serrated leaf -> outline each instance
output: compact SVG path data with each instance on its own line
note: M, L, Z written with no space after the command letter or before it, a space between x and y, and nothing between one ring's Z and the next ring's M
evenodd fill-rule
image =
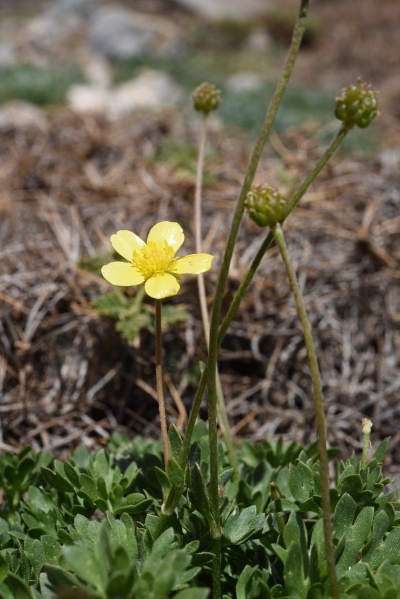
M313 472L307 465L300 461L299 461L297 465L289 464L289 485L290 491L295 500L302 503L309 499L313 486Z
M338 489L341 494L347 493L354 498L357 498L361 492L363 487L361 476L358 474L351 474L341 478L340 482L338 485Z
M105 594L107 579L106 573L96 559L94 555L89 548L84 546L75 545L66 547L63 549L64 558L74 574L86 582L99 592Z
M90 472L95 478L102 477L106 479L109 474L110 468L108 459L104 449L100 449L95 455L90 468Z
M204 482L199 465L195 461L190 470L190 494L191 502L194 508L200 512L206 519L208 522L211 518L211 515L208 496L206 494Z
M66 492L72 492L73 488L69 481L64 478L58 474L55 474L53 471L46 467L42 467L41 470L42 475L48 484L53 488L59 491Z
M345 533L345 543L343 551L337 563L337 572L339 577L345 574L348 569L356 563L357 557L370 533L374 514L374 507L364 507L358 515L354 523Z
M337 504L333 520L333 526L335 535L339 538L343 536L349 529L352 525L356 513L357 507L356 503L350 495L344 494L340 499Z
M7 587L11 594L10 595L11 599L33 599L32 593L27 584L19 577L13 573L9 573L5 579L3 584Z
M391 437L386 437L381 443L378 447L374 454L373 453L372 459L375 459L378 463L382 463L387 451Z
M283 534L283 536L286 548L289 548L292 543L296 544L300 548L302 556L302 563L304 564L305 572L308 570L308 562L307 539L307 533L304 522L300 516L296 512L291 512Z
M184 487L184 473L178 462L169 458L167 466L167 473L171 485L174 489L177 494L182 494Z
M284 589L289 595L291 599L306 599L309 585L309 581L306 580L304 572L303 552L300 546L296 542L292 542L288 549L287 557L285 562L284 577L285 584Z
M45 553L43 547L42 542L36 539L32 539L28 536L27 536L24 543L24 550L29 560L34 572L35 577L38 577L42 567L45 560Z
M93 503L98 496L97 486L95 480L90 476L86 474L82 474L80 478L80 489L78 492L78 496L88 497Z
M76 576L61 567L49 564L44 564L43 570L44 568L45 577L41 573L40 580L40 586L43 593L47 589L51 589L53 592L58 591L65 589L78 588L81 586Z
M168 432L168 438L171 456L174 460L179 461L180 454L182 445L182 439L181 435L176 426L172 423L169 427Z
M136 560L138 557L138 544L137 544L135 528L132 518L124 512L119 520L115 519L109 512L106 516L110 526L110 538L118 542L126 551L131 560Z
M234 473L234 469L232 468L228 468L221 472L221 473L218 478L218 483L223 487L230 481Z
M65 462L64 465L64 469L65 475L69 480L74 487L79 487L79 474L73 466L69 462Z
M224 523L222 529L223 534L232 544L236 545L241 543L248 539L253 534L257 531L262 530L265 520L265 516L262 514L258 515L256 507L252 505L241 511L237 508L237 511L233 512Z
M362 561L368 563L372 568L376 568L385 561L389 557L394 565L394 563L400 564L400 556L398 550L400 543L400 528L396 526L390 533L386 535L389 525L389 518L385 512L381 511L375 517L373 525L373 532L372 539L363 550Z

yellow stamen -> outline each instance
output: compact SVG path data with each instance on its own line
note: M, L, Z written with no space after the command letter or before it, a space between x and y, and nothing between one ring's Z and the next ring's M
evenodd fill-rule
M175 256L175 250L165 241L163 242L150 242L138 251L134 251L132 257L132 266L140 272L146 280L150 277L158 273L165 273L168 269Z

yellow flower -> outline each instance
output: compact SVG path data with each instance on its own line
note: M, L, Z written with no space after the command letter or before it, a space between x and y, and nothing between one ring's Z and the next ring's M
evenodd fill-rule
M174 257L184 241L184 234L180 225L175 222L164 221L153 226L148 235L147 244L133 232L126 230L122 230L111 236L110 241L115 251L129 262L112 262L102 267L101 271L104 278L113 285L124 286L138 285L144 283L146 293L152 298L161 299L178 294L180 287L179 282L181 274L200 274L210 269L214 256L207 254L193 254L180 258Z

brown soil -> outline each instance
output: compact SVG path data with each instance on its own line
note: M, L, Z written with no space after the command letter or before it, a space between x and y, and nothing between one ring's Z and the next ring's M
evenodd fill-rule
M0 192L2 255L0 271L0 370L1 410L0 448L15 451L26 443L64 453L80 442L91 448L105 442L116 427L132 434L158 435L157 405L154 396L153 338L146 330L131 348L114 331L113 322L92 313L90 302L109 288L102 278L76 267L77 259L109 251L109 235L122 227L144 236L157 220L179 220L186 232L185 250L193 251L193 178L147 158L163 148L169 136L196 145L198 132L174 112L134 117L111 123L96 117L78 117L64 109L50 114L48 127L7 127L0 132ZM400 334L399 153L394 147L377 157L336 157L313 185L286 226L287 236L316 337L327 409L329 442L340 446L345 457L351 449L360 450L361 418L373 419L373 442L391 434L390 473L399 474L398 434L400 419ZM256 440L280 435L308 443L314 436L314 416L310 380L301 330L279 256L271 249L246 297L224 343L220 363L222 382L235 435ZM300 57L297 76L334 88L361 74L378 88L396 79L395 49L400 53L393 12L400 12L398 2L351 2L316 2L315 16L325 34ZM208 165L216 181L204 190L206 249L216 255L215 268L206 278L210 306L227 230L251 149L215 130L210 133L210 143L220 157ZM195 363L205 358L195 278L186 277L174 303L183 303L191 315L188 323L170 328L164 337L170 419L182 419L181 400L188 411L195 391ZM260 167L258 180L279 184L278 171L295 182L301 179L321 153L318 132L309 126L274 140ZM265 233L245 218L232 266L225 301L227 307ZM392 132L385 145L399 143L399 114L388 108L381 118L381 131ZM371 38L362 31L373 23L381 31Z

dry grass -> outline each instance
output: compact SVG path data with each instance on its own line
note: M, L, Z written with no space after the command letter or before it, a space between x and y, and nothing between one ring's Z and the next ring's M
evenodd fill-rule
M154 398L153 339L145 330L135 347L128 347L114 332L113 323L90 312L90 301L109 288L103 279L76 267L77 258L109 251L108 235L120 228L131 228L143 236L158 219L178 220L187 232L186 250L191 248L193 180L147 158L163 148L169 135L195 145L197 131L183 124L179 115L136 116L114 124L61 111L50 117L47 128L10 128L1 132L0 205L1 209L0 328L1 448L16 450L26 443L63 453L81 441L89 447L104 443L116 427L132 434L158 435L157 408ZM328 417L329 440L346 451L360 449L361 419L369 416L374 422L374 440L391 435L390 469L396 475L399 471L398 433L400 417L400 268L398 171L375 161L336 158L312 187L285 228L309 311L319 352ZM302 335L279 256L272 247L248 293L221 350L221 377L235 434L256 440L280 434L306 442L314 437L313 408L308 370ZM205 190L205 225L207 250L215 254L218 266L230 219L248 157L248 148L213 132L211 141L219 156L210 167L217 180ZM184 406L189 409L193 392L193 364L204 356L195 280L186 279L179 300L188 306L192 316L187 324L169 330L164 337L166 360L170 367L168 383L171 419L184 419ZM276 183L277 168L296 180L319 154L315 131L306 129L276 141L260 168L260 179ZM240 234L226 295L227 305L265 233L246 220ZM207 277L210 305L217 269Z

